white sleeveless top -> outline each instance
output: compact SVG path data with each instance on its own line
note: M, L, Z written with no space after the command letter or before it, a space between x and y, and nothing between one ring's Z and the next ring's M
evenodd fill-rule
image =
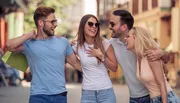
M102 62L98 64L98 59L97 61L96 57L88 57L88 54L84 51L88 49L88 46L93 47L95 46L93 45L89 45L86 43L85 42L83 46L78 48L78 53L77 53L80 59L83 75L82 88L84 90L99 90L112 88L112 84L109 76L107 71L108 71L104 64L103 62L102 64ZM110 44L107 39L105 39L103 40L103 44L105 51L106 51L110 45ZM77 51L77 44L73 46L73 49L76 54Z

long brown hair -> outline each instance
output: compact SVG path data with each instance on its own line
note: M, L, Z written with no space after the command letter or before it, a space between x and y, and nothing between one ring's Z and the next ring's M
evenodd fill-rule
M93 15L92 14L88 14L86 15L85 15L82 17L80 22L78 31L77 36L78 36L77 41L78 42L77 46L77 50L78 52L78 48L81 47L81 49L85 41L85 32L84 31L85 25L89 18L94 17L92 18L96 19L97 22L99 22L97 18ZM98 29L97 33L94 38L94 47L95 49L100 48L101 52L105 55L105 52L102 41L103 41L103 40L100 35L100 27L98 27ZM98 59L98 63L101 61L97 58Z

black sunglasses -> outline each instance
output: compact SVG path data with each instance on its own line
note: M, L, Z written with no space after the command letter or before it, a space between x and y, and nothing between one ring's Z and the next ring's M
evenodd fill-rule
M116 25L115 24L114 22L109 22L109 24L110 24L112 28Z
M46 20L42 20L45 22L50 22L52 25L57 24L57 20L50 20L52 21Z
M94 26L98 28L100 25L100 23L98 23L88 22L89 27L94 27L92 26L96 25Z

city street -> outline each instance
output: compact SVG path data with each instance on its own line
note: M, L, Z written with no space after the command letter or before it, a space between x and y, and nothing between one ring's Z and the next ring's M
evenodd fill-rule
M1 87L0 90L0 103L28 103L29 95L29 84L30 86L29 82L27 85L27 83L23 83L23 86L15 87ZM68 92L68 103L80 103L81 89L81 84L67 84ZM126 85L124 85L114 84L114 90L116 94L117 103L128 103L128 97L129 97L128 93L128 89ZM180 91L177 91L176 89L176 91L180 97Z

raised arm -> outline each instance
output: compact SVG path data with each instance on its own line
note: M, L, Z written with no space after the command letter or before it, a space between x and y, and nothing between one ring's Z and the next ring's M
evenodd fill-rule
M76 69L80 71L82 71L80 63L80 61L76 56L74 53L72 54L67 56L66 59L67 64L68 63Z
M24 48L22 44L23 42L29 39L34 38L36 37L36 33L33 31L30 32L19 37L14 38L7 41L6 46L7 50L13 52L19 52L23 50Z
M154 61L149 61L149 64L152 70L154 75L155 75L155 78L157 82L160 87L161 95L163 103L168 103L167 96L167 91L165 83L165 79L162 63L161 64L162 61L161 60L158 60Z
M118 67L116 58L114 52L114 50L111 44L106 51L106 56L108 57L103 58L104 60L105 58L104 62L105 66L109 69L114 72L116 72ZM103 56L104 56L104 55L99 58L101 58L101 61Z

